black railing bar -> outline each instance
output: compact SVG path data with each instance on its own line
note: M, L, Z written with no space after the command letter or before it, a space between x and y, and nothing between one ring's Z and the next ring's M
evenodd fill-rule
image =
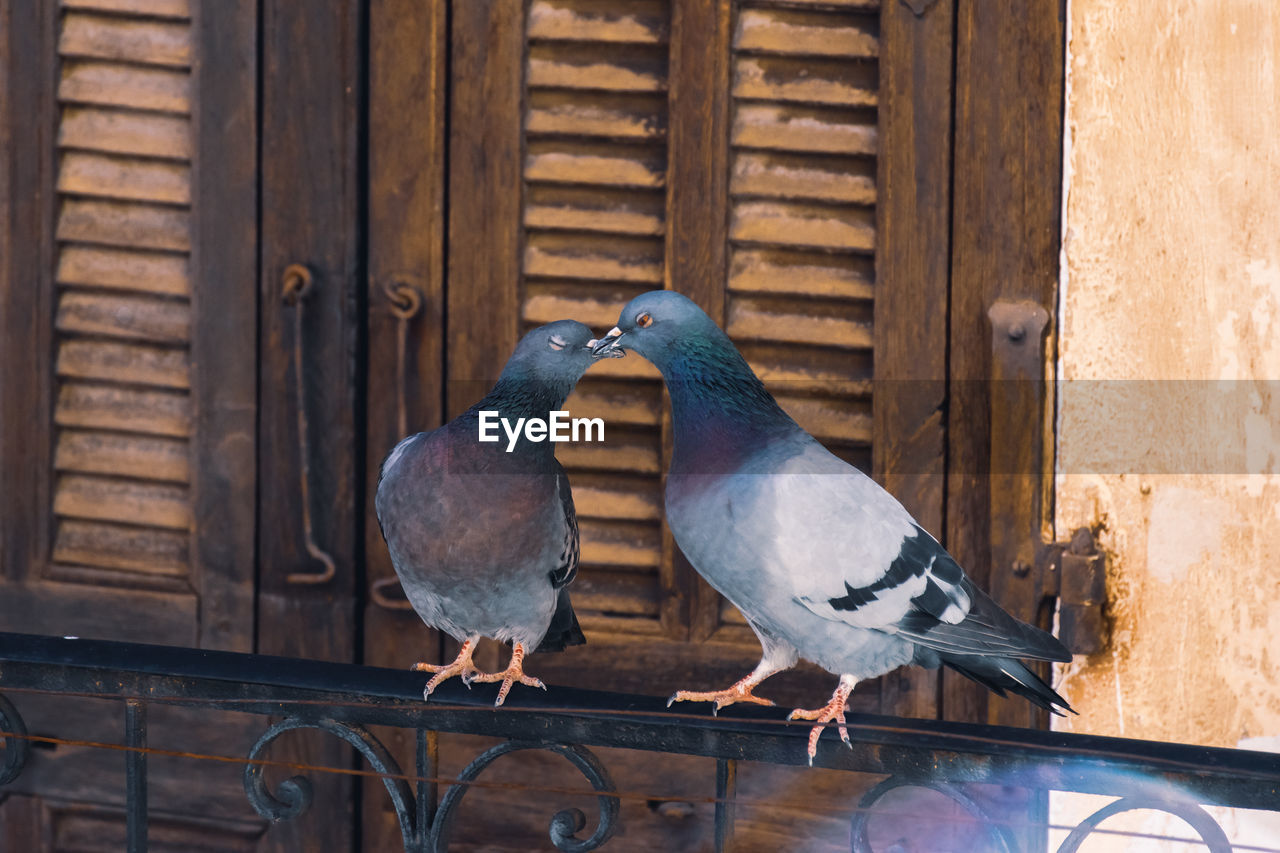
M126 848L129 853L146 853L148 842L148 809L147 756L150 751L147 746L147 705L138 699L128 699L125 704L126 764Z
M658 717L666 721L687 721L698 727L726 730L735 729L735 716L754 709L736 709L722 717L650 709L606 708L558 705L522 707L518 698L496 710L487 696L473 698L464 693L459 701L443 701L439 691L428 703L415 699L389 702L376 697L353 697L349 694L320 694L320 698L301 698L296 695L284 695L269 699L224 698L194 695L160 695L152 688L125 693L129 685L119 682L115 688L96 682L97 690L81 692L50 687L22 687L0 680L0 686L9 693L47 695L103 700L145 695L149 702L201 709L271 715L288 711L315 710L330 713L308 715L364 721L372 719L366 715L348 717L331 713L347 709L383 714L390 712L406 715L389 722L380 715L369 724L404 727L423 722L417 717L436 711L551 714L613 720L624 717L636 717L651 723ZM850 727L869 733L897 733L915 739L922 734L912 723L934 726L934 721L908 719L849 713ZM1269 758L1274 754L1156 742L1147 742L1065 733L1068 738L1113 740L1122 743L1149 744L1160 747L1199 749ZM1144 755L1129 755L1101 750L1095 754L1102 758L1164 761L1164 768L1200 771L1212 768ZM775 725L793 737L806 738L812 723L805 721L799 723L780 718L750 719L750 725ZM1027 747L1027 739L983 739L987 746ZM941 723L936 725L1024 734L1036 731ZM1258 777L1270 782L1274 775L1265 769ZM653 701L652 697L628 697L622 694L599 694ZM1087 753L1072 747L1069 754L1073 757ZM880 725L878 719L906 725ZM459 728L455 733L482 734ZM1246 769L1226 768L1231 772L1251 772ZM440 692L448 693L451 689L447 684ZM836 723L819 724L832 729ZM490 689L481 685L476 692Z
M1207 847L1205 840L1197 837L1176 836L1142 832L1135 830L1126 830L1116 829L1100 826L1091 830L1091 835L1108 835L1128 838L1143 839L1185 844L1201 847ZM1241 853L1245 851L1252 853L1277 853L1280 848L1243 844L1232 841L1231 846L1232 853ZM1068 834L1077 827L1051 823L1041 825L1049 829L1062 831ZM901 815L908 818L913 815Z
M433 694L429 702L415 698L392 701L376 697L355 697L351 694L319 694L319 698L306 698L294 693L282 693L271 699L234 697L147 694L147 701L183 707L254 713L277 713L253 710L265 702L285 705L293 709L313 708L327 710L340 709L375 710L413 715L436 709L494 711L492 697L498 688L482 684L475 688L476 698L465 692L462 700L448 701L440 698L452 690L446 685ZM661 709L597 708L556 704L543 706L522 704L519 699L502 705L501 713L549 713L590 718L640 717L650 721L659 718L668 721L686 721L701 726L714 721L715 715L709 712L684 712ZM52 687L27 687L6 683L1 685L6 692L17 694L56 694L64 697L100 700L121 699L128 685L121 682L114 688L98 686L94 691L82 692ZM807 721L797 722L768 717L750 722L761 725L773 725L798 737L806 737L813 722ZM742 709L736 709L720 719L731 721ZM894 719L864 714L863 719ZM836 723L818 723L826 727L836 727ZM603 695L628 697L623 694L604 693ZM655 702L654 697L638 697ZM573 688L556 687L557 691Z
M688 720L704 728L710 723L706 715L630 709L596 709L570 706L520 707L518 701L507 704L498 712L484 696L468 704L441 701L435 696L429 705L419 700L410 700L398 703L371 702L365 697L355 701L338 695L328 695L318 699L285 698L269 700L270 707L264 709L260 702L212 697L162 696L151 692L146 694L150 702L205 709L270 714L297 712L299 708L321 709L330 713L313 716L340 717L356 722L369 722L369 716L357 715L349 718L331 713L337 709L395 711L413 715L417 724L419 715L439 710L502 713L554 713L566 716L601 717L639 716L648 719L658 716L675 720ZM45 694L94 699L119 699L122 693L111 689L83 692L12 686L5 684L6 692L21 694ZM850 720L861 718L864 722L848 724L864 731L899 732L911 737L918 737L918 730L894 726L877 725L867 721L883 719L909 723L914 721L854 714L849 714ZM781 718L751 721L756 724L772 724L786 727L794 737L807 737L810 722L794 723ZM400 720L387 721L379 717L369 724L405 727L411 724ZM1198 766L1187 767L1168 760L1166 769L1180 769L1198 772L1206 769ZM1016 747L1025 745L1023 741L991 740L992 744L1006 744ZM487 734L459 726L453 733L470 734ZM1127 758L1123 754L1102 752L1101 758ZM1260 778L1265 782L1273 781L1272 774L1264 773ZM626 746L621 748L656 749L652 747ZM1219 750L1235 754L1249 751L1235 750ZM1092 736L1068 734L1072 738L1087 738ZM1268 758L1271 753L1251 753ZM731 716L719 719L731 724ZM1180 746L1157 742L1157 746ZM1019 733L1029 730L1007 729ZM1147 743L1136 741L1121 741L1127 743ZM796 726L804 727L802 731L795 731ZM875 774L879 771L858 770ZM1073 749L1070 756L1078 757ZM833 722L826 727L836 727Z
M215 699L223 709L269 714L300 713L297 703L308 703L328 716L367 723L448 731L475 731L477 719L484 721L483 733L522 738L532 722L547 736L570 742L793 764L801 764L806 758L795 746L807 733L807 724L781 728L781 710L748 708L730 716L689 718L673 725L661 699L557 687L553 698L534 691L523 692L500 711L456 683L446 682L429 705L416 700L422 676L404 671L304 660L133 644L0 633L0 682L10 686L75 691L101 696L135 696L198 706ZM1021 784L1095 793L1099 771L1169 774L1214 804L1249 805L1259 800L1258 791L1239 791L1244 801L1230 791L1253 784L1272 789L1262 794L1274 798L1280 790L1280 761L1273 754L1072 734L849 714L856 750L823 749L816 763L836 769L905 774L941 763L945 775L957 781L993 781L991 770L1030 772ZM1084 763L1092 780L1079 778Z
M1044 747L1006 739L962 740L925 729L932 722L849 715L854 752L837 747L819 750L817 765L849 771L1004 784L1110 795L1132 781L1131 774L1155 774L1201 803L1270 809L1278 799L1276 775L1240 767L1222 771L1145 757L1110 755L1086 762L1066 746ZM363 697L323 695L298 707L287 696L261 701L218 699L217 710L336 718L351 722L528 739L532 728L542 738L568 743L735 758L784 765L801 765L804 751L796 749L808 728L792 731L769 730L769 722L728 717L697 719L678 726L644 712L627 719L625 709L583 713L581 709L519 708L520 699L509 700L509 706L407 703L410 710L396 710L356 700ZM204 698L192 694L202 682L190 679L178 684L160 677L59 666L60 677L47 667L24 663L0 667L0 686L12 691L51 692L50 681L80 682L86 689L77 694L101 699L133 695L193 707L208 707ZM1034 736L1054 733L970 726L975 731ZM1122 744L1145 743L1067 734L1069 741L1114 741ZM1175 749L1232 753L1228 750L1167 745ZM1275 764L1274 755L1242 752L1245 757L1254 756ZM28 688L16 686L29 680L44 686ZM159 691L180 689L180 695L161 695ZM123 675L137 681L130 692ZM999 750L1012 742L1008 754ZM955 729L963 724L939 724Z
M416 794L416 819L415 824L419 837L414 840L425 852L426 848L426 832L435 823L436 809L439 796L437 773L439 766L439 736L437 732L420 728L416 730L415 744Z
M654 802L673 802L781 809L794 808L843 815L867 814L878 817L921 817L918 811L898 811L891 807L824 804L820 802L732 797L716 797L609 789L604 790L490 781L379 772L375 770L307 764L269 759L194 753L150 747L134 747L106 742L62 739L50 736L24 735L0 731L0 737L11 736L42 743L129 752L136 751L159 756L245 765L251 764L285 770L377 779L392 779L436 785L473 787L512 792L551 793L595 799L602 794L635 801ZM933 815L927 819L941 823L976 825L994 824L1014 829L1052 829L1070 831L1072 826L1038 821L1016 820L957 813L949 816ZM1098 827L1094 833L1179 842L1204 846L1201 839ZM1280 853L1280 848L1233 844L1233 849L1260 853Z
M155 682L149 682L144 698L184 704L185 699L252 706L263 703L404 712L407 718L438 710L496 712L483 686L473 693L455 681L443 683L429 704L419 700L422 676L408 671L331 662L174 647L0 633L0 662L24 662L173 678L281 688L299 688L312 694L214 696L187 692L197 684L173 685L174 693L158 693ZM1058 751L1131 761L1154 761L1169 769L1227 769L1234 773L1255 773L1262 779L1280 781L1280 758L1270 753L1039 730L1010 728L850 713L851 726L863 733L914 739L925 737L954 738L975 752L1002 747ZM778 726L792 737L807 738L810 723L787 723L779 709L736 708L722 716L670 712L660 698L560 687L552 695L527 690L511 697L501 710L613 718L631 717L669 727L671 720L684 720L694 727L752 732L769 725ZM96 681L92 688L79 692L86 697L120 696L107 685Z
M287 693L278 697L255 695L221 697L204 694L190 698L218 702L272 702L404 711L413 716L436 709L495 711L484 687L472 691L455 681L444 682L428 704L420 700L422 675L403 670L311 660L176 647L5 633L0 632L0 662L25 662L144 675L279 688L299 688L318 695L311 697ZM1224 768L1280 781L1280 758L1271 753L1068 733L850 713L860 731L915 738L922 736L953 737L982 746L1042 749L1070 749L1071 753L1163 762L1167 767ZM740 707L721 715L669 712L663 699L557 686L553 695L527 690L511 697L501 710L595 716L608 719L620 717L659 718L655 722L666 727L675 718L698 727L755 731L762 725L778 725L797 739L807 737L811 723L788 723L779 709ZM144 698L181 702L187 695L155 693L153 686ZM86 696L120 695L97 689L81 692Z
M722 853L731 848L736 818L737 762L719 757L716 761L716 787L714 823L714 853Z

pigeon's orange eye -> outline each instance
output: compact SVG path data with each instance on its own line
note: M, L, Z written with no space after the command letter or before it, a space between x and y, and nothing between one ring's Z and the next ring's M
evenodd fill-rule
M653 321L652 315L646 312L643 312L636 316L636 325L640 328L647 328L652 325Z

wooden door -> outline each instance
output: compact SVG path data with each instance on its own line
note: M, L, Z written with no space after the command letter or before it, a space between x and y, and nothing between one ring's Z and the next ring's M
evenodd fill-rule
M689 0L472 0L462 3L375 2L370 23L369 392L366 503L375 488L377 465L402 434L436 426L480 398L525 330L567 316L607 331L631 296L665 286L692 296L725 328L790 413L840 455L885 480L930 530L942 534L944 474L953 7L945 1L925 17L899 2L693 2ZM682 558L663 522L662 477L672 440L661 380L647 361L634 357L595 365L568 403L575 415L605 418L604 444L565 445L557 452L572 480L582 539L582 568L571 592L589 644L528 663L547 682L665 695L679 688L725 686L754 667L760 648L739 614L702 582ZM427 655L451 656L404 603L375 524L367 525L366 661L403 668ZM938 674L907 670L858 688L853 702L860 711L937 715ZM670 793L713 779L713 768L693 759L654 765L621 752L607 759L621 786ZM489 814L483 827L459 828L467 841L489 844L497 821L512 850L545 834L542 814L477 790L473 805ZM625 814L631 844L674 850L697 843L699 831L632 803ZM781 702L812 703L828 696L834 677L807 666L770 680L763 693ZM366 786L365 846L378 850L396 836L383 791ZM818 774L772 781L796 792L836 791L849 780ZM461 764L480 747L470 739L443 738L444 769ZM757 840L784 829L770 816Z
M406 414L408 430L432 427L482 396L524 330L571 316L605 331L629 298L665 286L693 296L723 325L790 414L845 459L885 476L902 475L899 492L931 529L940 532L946 301L945 202L948 195L949 70L936 81L885 71L884 50L950 46L940 14L922 25L904 7L863 3L708 3L644 0L618 5L576 0L488 0L455 5L446 34L440 4L379 3L372 22L370 439L367 477L401 433L389 425ZM736 679L753 665L759 649L740 615L700 580L683 559L662 522L662 473L671 440L660 378L647 362L631 357L594 366L569 402L573 414L605 418L605 443L563 446L559 454L573 482L582 538L582 568L572 594L590 643L536 663L554 681L654 693ZM369 527L369 647L383 663L409 664L402 632L413 616L379 613L393 584L383 548ZM907 675L885 693L876 684L858 688L860 708L935 714L931 681ZM830 686L812 670L770 682L785 697L811 701ZM405 283L420 289L425 310L398 321L386 289ZM878 205L877 177L904 184L894 208ZM441 328L447 360L442 394L420 390L441 372ZM432 52L406 47L448 42L451 65ZM901 137L882 138L886 120L903 126ZM937 136L911 133L923 115ZM926 695L901 699L904 684Z
M353 659L354 500L332 499L352 492L353 420L350 343L333 330L345 321L354 280L354 201L355 151L333 151L334 124L355 125L322 97L303 115L274 114L266 129L275 145L291 145L296 161L268 157L265 182L260 176L258 4L255 0L50 0L0 4L4 96L0 298L4 370L0 398L0 626L8 630ZM319 778L320 807L296 827L272 834L248 805L235 767L159 758L150 765L153 838L183 849L315 849L352 832L351 788ZM7 834L40 840L24 850L120 849L124 831L122 766L117 753L61 747L37 752L0 813ZM288 309L280 305L280 257L310 263L317 277L304 330L325 343L305 347L318 391L303 391L324 462L311 471L317 536L341 564L333 586L284 591L290 573L313 571L296 511L301 505L289 431L298 422L284 378L291 341ZM330 78L286 53L298 21L270 14L263 19L276 42L264 91L279 109L279 87L293 85L279 66L348 100L354 65L334 61L344 48L318 36L339 29L353 40L359 30L313 16L307 40ZM149 715L152 746L219 755L246 755L263 724L212 712L155 707ZM123 723L119 703L14 696L33 731L118 743ZM317 743L307 760L346 762L348 753ZM259 193L269 193L274 213L259 224ZM297 213L308 205L333 211L331 221ZM310 132L300 141L283 138L282 124ZM259 281L260 236L270 241ZM282 743L277 758L302 747ZM337 17L351 9L325 5Z
M1027 151L1026 134L1052 134L1055 14L1044 2L1028 17L1004 2L873 0L375 0L306 4L273 0L0 0L0 159L0 478L0 626L396 665L450 654L402 600L370 509L380 459L404 433L434 427L481 396L523 330L567 316L606 330L630 296L660 286L687 292L726 328L790 413L845 458L874 472L999 595L1009 579L989 576L991 505L981 476L985 422L979 383L988 373L985 310L992 295L1026 296L1051 305L1056 163L1050 145ZM635 357L596 366L569 403L575 414L605 417L607 443L564 448L581 518L584 566L573 593L590 644L529 663L546 681L651 693L730 683L753 666L759 650L743 621L689 569L662 523L661 486L671 435L659 378ZM172 812L174 838L194 838L199 814L225 827L230 849L305 849L344 845L357 823L350 785L319 776L316 806L304 820L265 832L230 773L193 792L190 766L154 764L153 803ZM39 755L0 814L9 837L112 838L120 823L118 761L66 751ZM986 696L910 669L857 689L858 710L985 719ZM244 752L258 732L195 715L153 715L153 743ZM31 705L26 717L114 741L119 720L97 707L79 711ZM764 695L807 705L829 693L831 677L804 669L769 681ZM383 790L371 782L362 823L368 850L395 844ZM283 742L272 756L345 764L349 753L322 739ZM633 837L677 847L683 836L647 825L646 813L630 816ZM1003 57L997 89L984 87L985 54ZM475 745L458 742L449 760L466 760ZM692 761L674 774L711 778ZM96 803L89 824L70 802ZM966 131L953 142L953 101Z
M361 291L360 155L361 45L360 4L354 0L301 3L292 0L262 0L260 187L259 351L256 646L259 653L350 662L357 660L355 583L361 567L357 554L362 518L357 420L360 416L364 303ZM353 780L336 774L313 773L316 801L305 816L273 826L263 839L263 850L296 851L348 849L357 824ZM347 766L354 760L350 747L322 733L291 733L271 746L272 759L324 766Z
M47 630L58 624L64 633L244 650L253 648L252 507L226 498L253 494L256 409L254 276L253 69L197 66L203 40L231 37L250 47L254 32L247 4L235 4L201 28L187 4L70 2L14 9L5 36L9 41L9 213L4 234L5 364L4 396L5 525L0 616L8 630ZM214 114L196 116L195 103Z

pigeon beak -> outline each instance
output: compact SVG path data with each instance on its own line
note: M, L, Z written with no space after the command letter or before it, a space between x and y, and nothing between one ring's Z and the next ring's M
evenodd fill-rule
M588 344L592 349L593 355L597 358L611 357L618 358L625 356L625 351L620 347L618 342L624 333L615 326L604 338L592 341Z

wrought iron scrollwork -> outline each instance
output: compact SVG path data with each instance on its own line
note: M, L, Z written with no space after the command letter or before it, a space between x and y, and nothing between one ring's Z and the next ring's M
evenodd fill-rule
M1155 791L1120 798L1099 809L1079 824L1057 849L1057 853L1077 853L1084 841L1108 818L1127 811L1148 810L1163 812L1178 817L1194 829L1211 853L1230 853L1232 847L1223 829L1204 808L1192 800ZM1006 827L992 819L979 804L957 788L947 783L924 780L890 778L871 789L863 798L852 823L852 848L855 853L870 853L871 849L868 833L868 821L872 814L872 807L890 791L902 787L926 788L944 794L980 820L999 849L1009 853L1017 853L1018 845Z
M302 729L315 729L337 736L357 749L382 778L394 806L407 850L415 850L415 802L414 797L396 761L381 743L361 726L327 719L317 720L288 718L272 725L258 740L249 753L243 781L246 795L257 813L274 822L296 818L308 809L312 800L312 789L309 779L297 775L279 784L274 794L268 790L263 775L263 764L257 761L263 750L273 741L285 732Z
M487 750L470 763L444 795L430 827L419 827L430 812L419 804L398 765L385 746L361 726L327 719L311 720L294 717L275 723L261 736L250 751L244 774L244 789L251 804L259 815L274 822L293 819L305 813L312 801L312 786L307 778L297 775L280 783L274 792L268 790L259 756L269 744L286 732L302 729L319 730L337 736L357 749L377 773L381 774L398 819L406 851L445 851L456 811L473 780L500 756L522 750L543 750L563 756L584 775L598 793L599 822L593 834L584 840L576 837L586 826L586 814L575 808L562 810L552 817L549 828L550 839L557 849L571 853L586 853L604 844L615 832L620 805L617 797L609 794L615 786L607 770L593 753L582 746L509 741ZM434 787L422 784L418 797L429 796Z
M958 788L945 782L919 779L891 777L872 788L860 801L859 808L852 821L851 836L853 853L871 853L872 849L868 834L868 823L872 813L872 807L890 791L904 787L924 788L943 794L979 820L987 830L997 848L1005 853L1018 853L1018 845L1006 827L998 823L975 801Z
M0 735L4 741L3 760L0 764L0 787L15 780L23 770L29 754L29 742L27 738L27 730L23 719L16 709L4 696L0 695L0 730L8 734Z
M550 839L557 849L569 853L585 853L603 845L615 832L620 805L617 797L604 792L616 790L611 776L596 756L584 747L576 745L558 745L510 741L491 748L472 761L462 772L443 797L432 829L430 850L441 851L446 848L455 812L469 788L468 783L476 778L499 757L513 752L527 750L543 750L563 756L586 777L598 794L599 821L595 832L587 839L577 839L576 834L586 827L586 817L581 810L573 808L560 811L552 817L549 828Z
M1093 833L1104 820L1116 814L1128 811L1143 810L1161 811L1178 817L1194 829L1212 853L1231 853L1232 847L1225 833L1217 822L1198 804L1190 800L1154 795L1138 795L1121 798L1096 811L1077 826L1058 849L1058 853L1075 853L1088 836Z

